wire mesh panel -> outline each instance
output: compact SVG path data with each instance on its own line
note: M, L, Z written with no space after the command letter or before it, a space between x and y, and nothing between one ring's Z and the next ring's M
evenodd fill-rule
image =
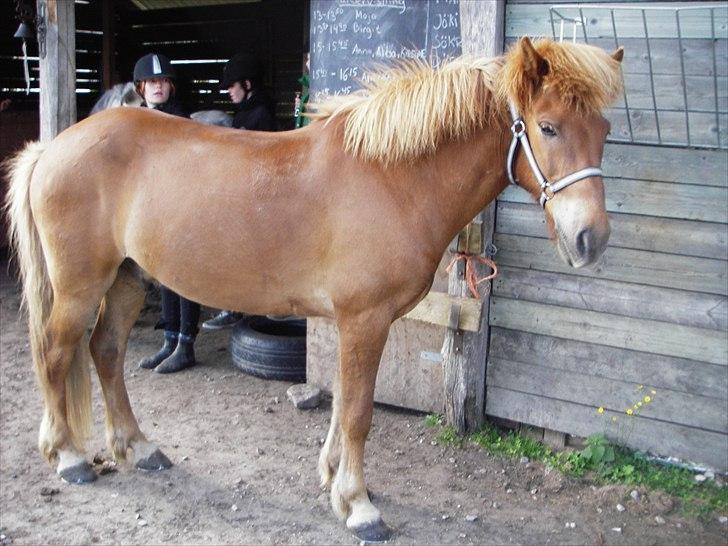
M609 141L728 149L728 4L715 4L660 6L631 6L595 4L574 4L553 6L549 9L553 38L592 44L607 49L625 46L625 56L623 64L625 91L622 99L607 113L613 128Z

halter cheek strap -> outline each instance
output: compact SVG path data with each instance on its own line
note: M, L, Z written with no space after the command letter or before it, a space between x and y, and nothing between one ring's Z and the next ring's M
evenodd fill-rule
M541 188L540 205L545 208L546 202L554 197L555 193L582 179L594 176L604 176L601 168L591 167L585 168L568 175L553 183L549 182L542 173L535 158L526 133L526 126L515 107L511 102L510 109L513 122L511 126L512 137L507 159L507 173L511 184L520 186L514 172L515 159L519 145L522 147L532 172L536 178Z

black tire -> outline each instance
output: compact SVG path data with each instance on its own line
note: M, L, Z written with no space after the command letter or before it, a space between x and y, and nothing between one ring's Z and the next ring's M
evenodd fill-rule
M296 320L274 321L262 316L254 316L243 319L234 326L231 337L231 353L234 366L245 373L262 378L298 382L306 382L306 319Z

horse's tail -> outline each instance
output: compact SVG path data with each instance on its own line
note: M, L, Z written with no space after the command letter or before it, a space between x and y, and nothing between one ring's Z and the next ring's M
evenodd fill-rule
M53 292L39 235L30 206L30 182L37 163L47 146L40 142L30 142L18 153L4 164L9 185L5 206L10 222L9 238L22 281L22 304L28 316L30 344L37 377L44 394L44 399L48 401L51 387L48 381L47 364L45 357L46 336L45 329L53 304ZM91 424L91 406L89 366L85 354L89 353L80 345L76 349L66 381L66 417L72 442L77 449L82 450ZM41 446L44 455L50 459L53 455ZM47 408L44 421L48 419L49 413Z

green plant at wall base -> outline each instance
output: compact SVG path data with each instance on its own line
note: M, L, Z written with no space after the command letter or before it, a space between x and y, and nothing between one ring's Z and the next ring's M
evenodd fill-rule
M587 445L579 454L585 461L587 467L597 467L601 465L614 462L615 458L615 451L613 446L611 446L605 435L600 433L589 436L586 441Z
M459 436L454 428L442 424L444 420L439 416L428 416L425 420L426 425L432 428L440 426L437 436L439 444L457 448L470 444L509 458L528 457L531 461L539 462L573 478L586 479L593 484L620 484L665 492L681 501L680 508L687 515L706 516L715 512L724 513L728 510L728 487L719 487L712 481L696 482L694 473L685 469L665 466L649 460L642 454L611 444L604 434L597 434L587 438L587 444L583 451L567 451L556 453L542 443L512 431L504 434L490 424L486 424L479 432L466 436Z

